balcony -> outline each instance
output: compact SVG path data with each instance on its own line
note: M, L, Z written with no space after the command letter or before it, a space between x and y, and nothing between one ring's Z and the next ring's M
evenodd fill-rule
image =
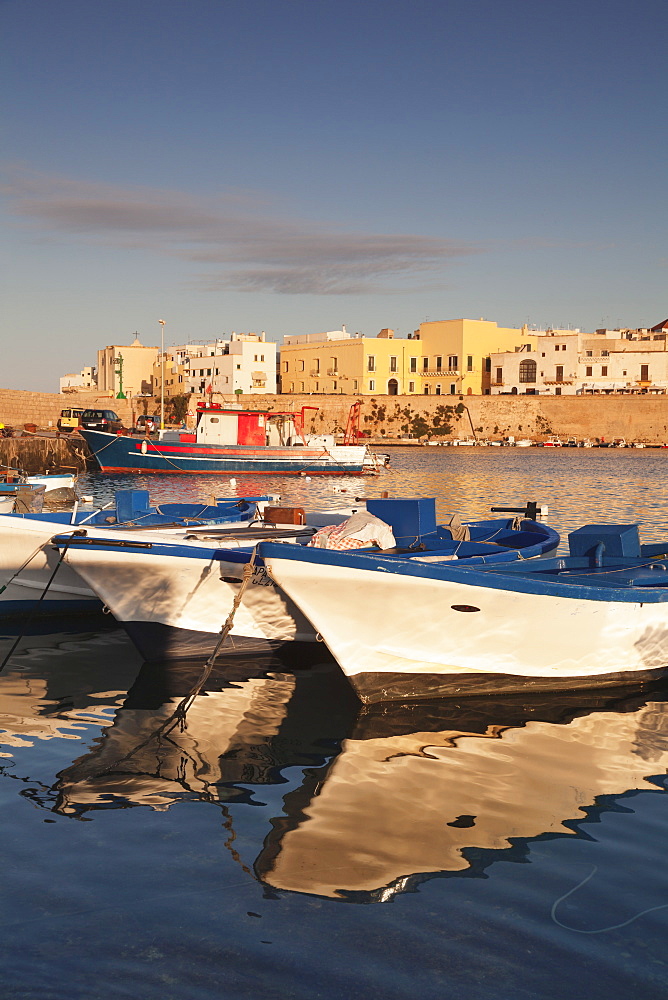
M336 368L329 368L331 369L327 369L327 375L331 377L339 377L340 374L338 369Z
M440 368L442 369L433 369L423 370L420 372L411 374L419 374L424 377L433 377L431 376L457 378L462 376L460 370L446 369Z

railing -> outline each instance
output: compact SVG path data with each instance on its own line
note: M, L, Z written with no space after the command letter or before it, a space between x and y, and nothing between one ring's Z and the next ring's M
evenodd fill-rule
M454 377L460 377L461 372L457 369L442 369L433 369L423 370L419 373L415 373L423 376Z

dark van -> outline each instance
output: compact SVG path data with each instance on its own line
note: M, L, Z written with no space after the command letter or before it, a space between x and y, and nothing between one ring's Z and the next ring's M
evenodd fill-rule
M81 426L86 429L105 431L115 433L122 429L123 425L121 420L117 414L112 410L100 409L85 409L81 417Z

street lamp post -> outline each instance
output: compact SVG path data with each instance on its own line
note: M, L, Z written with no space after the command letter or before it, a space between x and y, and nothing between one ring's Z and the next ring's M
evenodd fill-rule
M161 391L160 414L160 426L161 430L164 430L164 392L165 370L164 345L164 331L165 321L162 319L158 321L161 326Z

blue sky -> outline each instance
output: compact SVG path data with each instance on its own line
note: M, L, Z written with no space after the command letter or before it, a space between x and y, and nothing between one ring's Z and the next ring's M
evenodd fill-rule
M425 320L483 316L502 325L645 326L666 319L666 40L668 6L664 0L568 0L559 4L537 0L126 0L0 0L0 86L3 94L1 191L3 332L0 387L58 391L58 376L96 362L96 350L110 343L130 343L136 330L144 344L160 344L160 319L164 319L166 344L262 330L279 343L284 334L340 329L372 336L387 325L404 337Z

